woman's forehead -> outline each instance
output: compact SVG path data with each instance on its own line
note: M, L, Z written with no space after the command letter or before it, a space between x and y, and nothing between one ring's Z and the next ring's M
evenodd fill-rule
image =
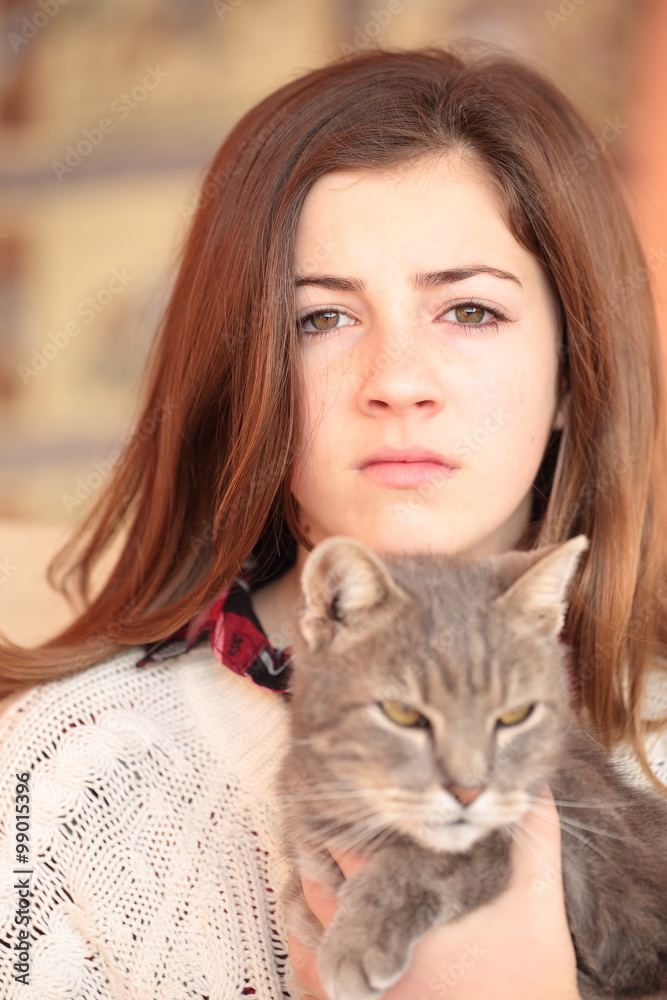
M517 273L521 282L543 269L536 258L518 242L506 221L506 213L499 197L497 186L486 170L466 157L454 153L446 157L442 155L395 167L359 168L331 171L314 182L303 204L296 232L294 258L296 275L340 266L362 272L367 261L373 268L379 259L393 260L416 272L483 264Z
M491 174L475 155L457 148L452 150L426 154L388 166L377 165L352 166L329 171L319 176L312 184L305 199L304 206L310 201L338 193L349 191L360 185L382 187L397 194L409 184L425 187L434 174L455 180L464 178L489 187L497 196L501 192Z

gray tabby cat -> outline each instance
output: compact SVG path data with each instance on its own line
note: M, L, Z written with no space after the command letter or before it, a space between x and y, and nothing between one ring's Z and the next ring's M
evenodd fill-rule
M336 535L317 545L307 558L302 576L301 635L294 640L290 717L292 742L280 771L279 793L285 809L285 836L292 874L284 900L288 926L317 953L318 969L331 1000L371 1000L380 996L407 970L413 945L433 927L453 921L497 895L508 884L512 833L548 782L558 806L562 831L563 875L568 920L577 955L579 986L582 997L667 997L667 798L630 786L616 773L595 737L587 733L571 706L566 647L557 637L564 623L567 589L588 539L581 535L557 546L475 560L423 554L382 559L352 538ZM325 934L303 899L298 870L337 893L338 913ZM364 870L344 881L325 844L371 857ZM292 997L300 995L294 980L289 982Z

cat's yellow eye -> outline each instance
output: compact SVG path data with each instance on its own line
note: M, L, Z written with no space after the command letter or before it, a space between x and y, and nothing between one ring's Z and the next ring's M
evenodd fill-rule
M525 720L530 715L534 708L534 704L528 704L504 713L497 718L497 722L503 726L510 726L515 725Z
M388 700L378 703L385 715L395 723L401 726L409 727L424 726L428 726L428 720L420 713L411 707L400 702Z

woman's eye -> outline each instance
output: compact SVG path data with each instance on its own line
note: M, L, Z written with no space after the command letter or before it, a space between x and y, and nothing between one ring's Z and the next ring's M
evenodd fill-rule
M443 319L450 314L454 314L454 318L448 321L460 326L473 326L497 328L498 321L508 319L499 309L491 309L476 301L468 301L451 307L442 315ZM489 323L488 317L494 317Z
M353 319L348 314L339 309L325 308L324 309L314 310L302 316L298 321L301 329L305 332L324 332L338 328L337 320L343 316L351 320ZM310 329L305 325L309 323L313 325ZM348 323L342 325L352 325Z
M507 316L498 309L492 309L474 300L470 300L451 307L440 315L443 319L453 313L453 318L446 320L459 327L477 327L490 330L497 330L498 322L508 320ZM298 325L302 332L309 333L323 333L353 324L355 320L348 313L340 309L326 307L308 312L298 319ZM346 319L350 322L340 323L340 319Z

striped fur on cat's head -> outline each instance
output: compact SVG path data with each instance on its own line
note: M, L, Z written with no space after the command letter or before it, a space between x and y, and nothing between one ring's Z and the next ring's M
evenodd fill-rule
M565 618L567 590L588 540L581 535L557 546L478 559L423 554L380 558L355 539L336 535L317 545L307 558L302 576L303 603L293 651L292 700L292 735L298 742L299 767L305 786L339 792L304 798L303 809L316 810L320 818L350 823L365 830L369 844L374 831L395 830L434 850L462 851L492 829L517 822L553 772L571 715L566 648L558 638Z

